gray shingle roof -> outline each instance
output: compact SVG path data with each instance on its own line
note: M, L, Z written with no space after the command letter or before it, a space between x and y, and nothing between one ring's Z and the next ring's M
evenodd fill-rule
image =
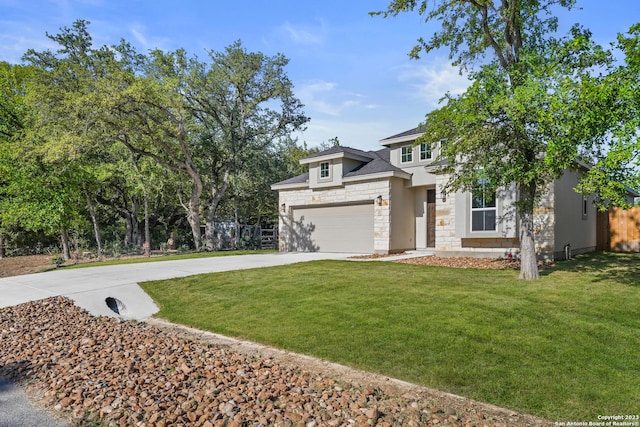
M279 185L296 184L300 184L308 182L309 178L309 173L307 172L302 174L277 183L273 185Z
M416 135L424 132L424 128L422 127L416 127L416 128L405 131L400 133L383 139L382 141L398 138L414 135Z
M305 158L312 158L342 152L356 154L363 157L372 159L370 161L362 163L359 167L344 174L343 177L347 178L389 172L393 172L406 173L406 172L390 163L390 149L386 147L376 151L364 151L348 147L332 147L329 149ZM309 172L302 174L274 184L278 185L303 184L309 182Z
M343 146L335 146L328 149L305 157L305 159L309 159L322 156L338 153L348 153L360 156L371 157L370 152L367 152L349 147Z
M387 172L399 172L406 173L401 169L394 166L389 162L390 154L389 148L384 148L377 151L370 151L366 153L372 157L372 161L363 164L359 167L345 174L344 177L350 177Z

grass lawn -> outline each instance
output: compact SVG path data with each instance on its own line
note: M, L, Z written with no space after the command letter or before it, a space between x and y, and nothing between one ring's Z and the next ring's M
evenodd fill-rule
M598 415L638 414L640 398L640 254L592 254L543 270L541 279L533 282L518 281L517 271L456 269L382 262L319 261L278 267L201 275L180 279L143 283L143 287L161 306L158 316L174 322L303 353L558 421L596 421Z

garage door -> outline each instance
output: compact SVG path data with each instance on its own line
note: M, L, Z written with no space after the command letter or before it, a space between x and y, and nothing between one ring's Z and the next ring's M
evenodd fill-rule
M325 207L294 208L293 212L294 222L291 245L293 251L347 252L364 253L373 253L374 234L373 221L373 204L362 204L358 205L349 205Z

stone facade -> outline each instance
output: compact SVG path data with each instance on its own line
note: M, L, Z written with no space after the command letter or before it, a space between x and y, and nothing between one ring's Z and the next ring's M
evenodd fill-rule
M465 203L458 203L460 198L467 197L466 193L447 194L443 197L442 188L447 184L448 175L438 175L436 179L436 255L444 256L509 257L519 257L519 240L517 230L512 231L508 237L491 237L487 238L467 237L461 237L456 225L456 215L464 215L458 207ZM554 247L554 227L555 223L554 200L554 188L551 184L548 191L542 196L539 207L535 210L534 215L536 251L542 259L553 259Z
M443 193L449 176L439 173L438 151L444 142L433 145L431 156L422 155L424 146L413 144L421 132L413 130L380 141L386 148L373 152L364 152L346 147L334 147L302 160L302 164L309 164L309 172L274 185L280 196L280 251L300 250L292 241L302 235L312 235L313 231L293 233L303 222L301 208L339 207L335 211L320 209L310 212L321 231L313 237L327 247L334 242L338 250L350 246L350 242L364 242L358 249L384 254L415 249L432 251L441 256L519 257L519 223L516 211L517 190L515 184L499 189L495 195L496 205L474 208L471 195L467 192ZM592 205L592 198L586 199L574 191L581 171L567 170L561 177L550 184L534 212L534 236L538 257L552 260L567 246L577 253L595 249L596 212ZM374 224L369 223L371 211L356 205L372 204ZM338 237L347 236L344 244ZM332 221L345 227L336 227ZM333 232L338 238L330 238Z
M312 207L347 205L367 201L374 201L374 249L376 253L388 253L390 249L390 226L391 222L390 207L391 187L388 179L363 182L348 183L341 187L334 187L323 189L303 189L281 190L279 196L280 213L279 218L279 251L289 251L290 231L293 218L294 209L301 206ZM382 196L381 202L377 203L378 196Z
M554 185L550 184L545 193L541 196L538 207L534 211L534 237L536 248L536 252L539 258L546 260L552 260L554 256L555 226L555 211L554 207L555 191Z

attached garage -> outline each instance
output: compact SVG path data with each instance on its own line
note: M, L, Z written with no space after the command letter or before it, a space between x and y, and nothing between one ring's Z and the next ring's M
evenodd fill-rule
M373 202L363 204L336 205L320 207L310 207L302 206L293 208L293 224L290 246L292 251L321 252L366 253L374 253L374 209Z

